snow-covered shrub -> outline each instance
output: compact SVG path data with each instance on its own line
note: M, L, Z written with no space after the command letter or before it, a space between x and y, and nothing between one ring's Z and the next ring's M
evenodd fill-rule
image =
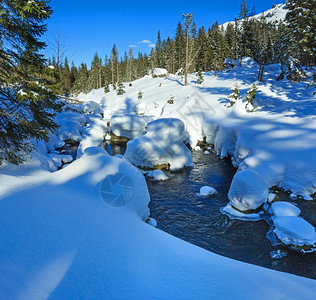
M170 104L174 104L174 96L172 95L171 94L170 99L167 100L167 103Z
M140 91L138 93L138 97L137 95L138 100L141 100L143 97L143 93L144 92Z
M251 212L257 209L261 206L266 202L268 197L269 191L265 181L260 174L255 171L250 169L248 169L237 172L233 179L228 195L229 200L230 200L233 207L242 212Z

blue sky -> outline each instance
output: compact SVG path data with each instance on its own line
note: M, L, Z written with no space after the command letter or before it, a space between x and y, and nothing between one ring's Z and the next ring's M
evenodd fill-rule
M61 32L67 46L66 54L70 61L74 61L76 66L85 61L89 66L96 51L102 59L111 51L113 44L116 43L120 55L124 55L124 51L128 51L131 46L135 56L139 52L147 53L156 41L158 28L160 30L162 38L173 36L178 22L181 18L181 13L192 12L198 27L203 25L207 28L217 20L220 24L233 19L239 12L241 0L207 1L167 1L163 0L157 1L130 1L74 0L51 0L50 4L54 11L48 23L48 31L43 38L47 41L52 41L51 33ZM269 9L275 4L283 3L285 1L271 0L252 0L257 14Z

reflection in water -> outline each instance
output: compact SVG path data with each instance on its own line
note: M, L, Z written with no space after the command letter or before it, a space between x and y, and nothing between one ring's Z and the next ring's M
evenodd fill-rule
M316 279L316 253L302 255L279 245L272 246L266 235L271 227L264 221L250 222L235 220L230 220L227 216L220 213L220 208L228 203L227 194L235 171L229 160L221 160L214 154L204 155L202 151L198 152L192 152L194 165L193 169L188 169L178 172L166 172L169 178L167 181L155 182L147 179L148 188L151 196L150 208L151 216L157 220L157 228L196 245L218 254L238 260L278 270ZM302 212L302 216L316 227L316 201L307 201L301 200L296 202ZM206 199L197 197L197 193L204 184L216 188L218 194ZM126 147L122 146L113 146L105 143L104 148L112 155L125 153ZM280 250L287 252L287 256L280 259L272 259L269 252ZM290 201L287 193L279 193L280 200Z

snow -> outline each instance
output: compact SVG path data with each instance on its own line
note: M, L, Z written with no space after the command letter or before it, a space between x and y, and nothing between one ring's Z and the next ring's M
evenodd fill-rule
M147 171L143 172L146 176L150 177L152 180L159 181L167 180L168 178L168 176L161 170L154 170L152 171Z
M285 244L289 245L289 244L301 246L306 245L314 245L316 242L316 237L315 228L309 223L303 219L299 217L295 216L281 216L283 217L278 217L274 219L275 230L274 231L280 240Z
M257 82L258 65L250 59L244 58L227 72L205 72L203 85L195 85L195 74L188 75L189 86L184 87L181 76L171 75L163 79L147 76L133 82L133 86L126 88L126 94L118 97L115 91L104 94L103 88L79 95L78 100L85 102L93 101L99 105L88 103L85 116L82 104L68 105L69 110L55 115L61 127L56 135L50 134L49 141L36 144L38 150L28 162L18 167L4 161L0 167L0 235L3 241L1 245L0 286L3 299L72 298L116 298L129 299L160 298L240 299L240 295L248 299L305 298L314 300L316 293L315 281L246 264L219 256L175 238L145 223L149 215L148 206L149 196L143 175L126 160L127 158L136 165L152 167L166 162L173 170L192 165L191 153L184 143L189 143L194 150L198 141L207 140L221 158L230 157L238 169L230 190L230 202L221 211L231 217L246 220L259 220L261 212L248 214L237 211L231 205L242 211L256 208L266 201L273 201L267 190L275 185L307 200L316 192L316 112L314 88L306 86L312 78L294 84L286 79L275 81L279 67L275 65L265 67L264 82ZM149 121L146 134L129 142L125 156L111 157L102 149L89 146L99 146L108 130L107 122L115 115L136 115L141 111ZM295 208L273 203L275 231L283 243L310 244L315 241L315 229L308 223L295 215ZM100 191L101 183L107 176L112 184L118 172L133 179L137 198L131 199L131 187L127 186L125 197L117 199L106 190ZM65 144L67 138L79 141L78 159L55 173L62 159L56 151ZM255 112L247 113L245 107L246 94L255 81L258 87ZM226 107L229 95L236 82L240 87L240 98L230 109ZM143 91L143 98L138 100L138 91ZM174 105L166 103L174 95ZM116 193L123 190L114 184ZM112 199L121 206L112 206Z
M118 115L114 115L112 116L110 126L111 130L116 136L121 137L126 137L129 139L133 139L138 138L144 135L145 133L147 122L146 123L147 119L142 116L130 114L122 114Z
M145 223L149 215L148 205L149 195L143 175L125 160L108 156L102 148L86 148L84 155L66 168L54 173L44 172L35 173L31 176L22 172L18 177L1 173L0 179L6 188L0 190L0 221L1 251L0 282L1 298L6 299L146 299L150 297L157 299L239 299L241 294L246 299L296 299L300 298L313 299L316 293L316 284L313 280L267 269L222 257L174 237ZM101 195L108 187L104 182L109 178L113 180L118 173L127 176L132 180L135 189L133 196L125 206L117 207L111 206L108 198ZM112 180L113 196L124 193Z
M100 146L104 139L105 134L107 130L107 123L104 119L97 117L94 118L90 117L90 125L81 129L82 135L82 139L77 150L77 157L81 157L86 149L90 147L95 147Z
M102 114L103 112L100 105L97 103L93 101L87 101L89 102L85 102L82 106L82 109L85 114Z
M208 186L204 186L200 188L200 195L203 197L209 197L209 196L217 194L216 188L215 190L213 187Z
M272 202L270 210L274 218L282 217L287 216L295 216L295 217L299 216L300 212L301 212L299 208L287 202L282 201L278 201L273 203Z
M168 71L166 69L162 68L155 68L152 73L152 76L155 77L163 77L168 75Z
M254 210L258 208L267 201L269 192L268 188L264 180L261 175L254 171L249 169L238 171L234 177L228 194L228 197L234 207L241 211Z
M229 202L226 206L221 208L221 212L226 215L231 219L236 219L246 221L257 221L261 220L261 216L260 215L264 212L262 211L261 211L257 213L245 213L238 211L232 207L231 202Z
M264 12L264 14L268 23L272 23L282 21L286 20L285 19L285 17L288 11L286 8L286 3L282 3L284 4L276 4L270 9ZM261 18L262 14L263 13L259 13L249 18L250 19L255 19L259 20ZM230 21L228 22L227 22L222 25L225 30L227 26L230 23L234 25L234 21Z
M175 171L183 168L192 166L192 158L190 150L186 147L184 143L187 139L187 134L185 130L183 122L181 120L173 118L164 118L148 123L147 128L147 133L143 136L137 139L132 140L127 143L127 148L123 158L125 158L135 165L141 167L153 168L159 165L169 165L171 170Z

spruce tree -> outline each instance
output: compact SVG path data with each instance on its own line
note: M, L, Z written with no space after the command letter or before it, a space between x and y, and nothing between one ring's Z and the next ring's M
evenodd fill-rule
M123 95L125 93L124 88L124 86L122 82L118 82L117 91L117 95Z
M315 0L288 0L286 7L289 11L286 16L285 20L289 29L289 43L291 54L294 58L298 59L301 63L307 66L316 64L315 52L316 46L316 9Z
M239 88L240 88L238 84L239 83L235 83L235 84L234 88L231 89L232 93L227 97L231 99L230 102L229 108L230 107L232 107L238 99L240 94Z
M61 70L60 76L61 86L61 93L67 95L68 97L71 89L71 73L68 65L68 61L66 57L65 60L65 61L63 66Z
M55 107L55 96L50 90L45 87L45 82L39 79L39 74L45 74L44 59L40 52L46 45L40 39L48 27L44 23L52 13L47 1L22 1L2 0L0 3L0 38L1 42L0 55L0 150L5 153L7 159L15 163L20 163L23 159L19 151L30 151L31 147L28 141L30 138L41 139L48 139L48 131L53 131L59 127L53 120L54 115L49 110Z
M197 84L202 84L204 82L204 78L202 73L200 69L199 70L197 73Z
M109 84L106 82L104 86L104 93L106 93L110 92Z

